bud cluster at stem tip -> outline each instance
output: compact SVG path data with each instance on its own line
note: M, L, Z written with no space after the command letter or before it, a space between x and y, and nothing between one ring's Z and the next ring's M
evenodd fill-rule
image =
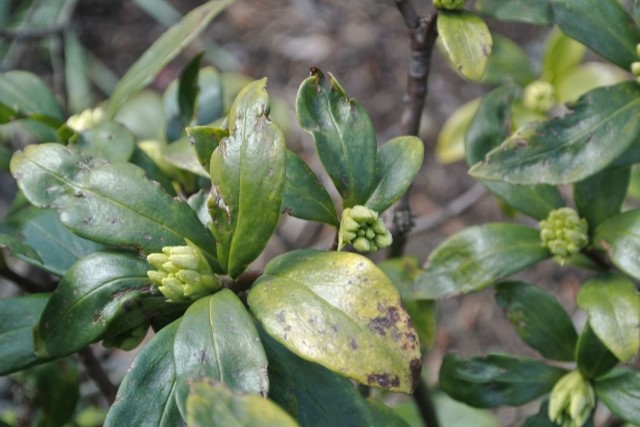
M148 270L147 275L169 301L176 302L194 300L218 290L222 286L218 277L213 274L209 264L200 250L187 240L188 246L168 246L163 248L161 253L153 253L148 256L147 261L158 270Z
M81 132L85 130L89 129L103 122L107 119L106 113L104 109L100 107L93 109L87 109L77 114L73 115L68 118L66 122L67 126L77 132Z
M574 370L565 375L554 385L549 398L548 415L550 420L560 427L582 427L589 417L594 408L596 403L594 390L589 381L583 378L578 370Z
M554 87L549 82L538 80L531 83L525 87L523 97L523 103L526 108L536 112L546 114L553 106L556 103Z
M346 245L351 244L358 252L373 252L381 248L390 246L392 242L392 238L391 234L386 228L382 219L379 217L377 212L361 205L357 205L352 208L347 208L343 211L340 225L338 250L342 250Z
M433 2L434 6L438 9L451 10L459 10L463 8L465 3L465 0L433 0Z
M640 83L640 61L636 61L631 64L631 70L632 74L636 77L637 82ZM636 45L637 56L640 58L640 43Z
M572 256L578 253L581 249L587 245L589 241L588 234L588 225L585 219L579 217L576 211L566 207L552 211L546 219L540 222L540 234L543 246L547 247L554 256L554 260L562 265Z

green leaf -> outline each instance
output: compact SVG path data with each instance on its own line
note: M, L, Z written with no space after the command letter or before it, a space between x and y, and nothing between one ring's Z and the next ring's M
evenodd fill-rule
M184 425L176 404L174 397L176 377L173 356L174 338L181 320L177 320L159 331L136 356L130 368L119 387L117 396L107 415L104 427L118 427L128 425L134 426L175 427Z
M229 136L228 130L207 126L195 126L186 128L189 143L193 148L196 154L198 160L205 172L210 170L210 161L213 153L223 139Z
M486 23L479 17L464 10L456 11L439 10L437 22L437 31L445 53L457 71L467 78L474 81L480 81L483 77L492 47L492 38Z
M28 296L0 299L0 377L18 371L44 361L35 356L32 335L32 329L37 322L49 298L49 294L37 294Z
M621 368L615 370L607 376L595 382L594 386L597 397L610 409L613 414L634 425L640 425L640 405L637 404L640 400L640 372L636 369Z
M486 160L471 167L470 174L478 178L500 180L516 184L536 184L540 183L557 184L577 182L604 169L636 141L636 136L640 131L640 121L634 120L640 112L640 87L634 80L612 86L594 89L581 97L577 102L567 106L574 111L561 117L545 122L529 124L518 130L499 147L488 153Z
M600 224L606 220L620 213L622 205L626 195L630 179L630 167L620 167L618 168L608 168L579 182L574 185L574 200L580 216L586 219L589 225L591 232Z
M275 229L279 219L285 184L286 150L283 133L278 126L269 119L269 97L266 91L266 78L249 84L240 92L229 113L229 136L220 143L211 157L210 170L212 185L212 200L210 204L210 213L213 220L211 229L217 240L217 255L222 265L231 277L236 277L261 253Z
M12 71L0 75L0 98L3 104L16 111L26 114L40 114L56 120L61 123L63 119L63 114L52 92L44 82L37 75L24 71Z
M131 255L113 252L96 252L81 259L69 269L50 298L41 316L38 326L34 331L35 353L40 357L60 357L77 351L89 344L98 340L116 318L125 314L129 317L138 312L139 324L143 323L145 317L140 303L141 291L149 291L149 281L146 274L149 267L146 261ZM165 305L163 297L155 297L156 305Z
M370 118L364 109L356 100L349 98L340 84L331 74L326 78L320 70L312 68L311 76L304 80L299 89L296 102L296 110L299 123L306 130L312 134L320 160L344 201L344 208L364 204L375 187L376 137Z
M575 351L577 340L577 334L569 316L562 306L555 298L536 286L522 282L503 282L496 285L496 301L516 330L519 336L531 347L537 350L547 359L570 361L574 360Z
M440 387L451 397L474 407L485 408L507 405L515 406L524 404L550 391L557 380L567 372L563 369L532 360L517 358L511 356L494 354L466 359L456 354L449 354L444 357L440 372Z
M171 196L175 196L176 193L170 180L149 155L142 150L138 145L134 150L134 152L130 160L131 163L143 169L146 177L150 180L158 182L164 190L166 192Z
M554 27L546 42L546 47L542 62L542 73L540 79L554 84L560 78L570 70L578 65L582 60L586 49L585 46L563 34L560 30Z
M483 160L488 152L497 147L500 142L506 138L511 130L511 104L517 92L516 86L504 86L494 90L485 96L479 106L478 110L470 124L465 137L465 151L468 164L472 165ZM504 182L485 180L479 180L494 194L510 206L537 219L543 219L547 217L550 211L564 206L564 202L557 188L547 185L531 185L525 186L508 184Z
M410 317L418 335L421 344L428 349L433 345L436 335L436 306L434 301L426 300L416 300L412 298L412 287L419 275L423 271L419 268L417 258L413 257L402 257L404 258L388 259L377 265L389 278L398 290L403 300L403 303Z
M307 164L298 155L287 149L286 166L286 181L284 191L282 211L292 216L298 218L325 223L339 228L339 222L333 201L327 191Z
M162 98L157 92L149 90L143 90L128 99L119 110L113 120L122 124L126 127L141 141L151 139L159 139L163 137L164 133L159 123L164 123L165 119L162 104Z
M189 396L187 402L187 422L189 427L252 427L256 426L273 427L294 427L299 426L288 414L270 400L255 395L235 393L220 383L211 379L205 379L191 383Z
M177 95L180 119L183 125L189 124L193 119L199 91L198 82L199 74L203 53L201 52L194 57L183 69L180 74L179 78Z
M125 162L130 159L136 146L134 135L121 124L114 122L103 122L95 127L79 133L79 138L77 142L77 148L91 156L101 158L113 162Z
M465 135L473 118L477 111L481 100L479 99L474 99L461 106L449 116L443 125L438 136L435 155L438 161L444 164L452 163L465 158Z
M618 359L625 361L635 356L640 349L640 297L633 282L621 275L609 274L601 274L591 279L583 285L578 295L577 302L579 307L589 313L589 323L595 334Z
M555 21L567 35L579 41L603 57L626 70L630 69L631 62L637 61L636 45L640 39L640 31L623 7L618 1L585 0L555 0L552 4Z
M550 2L549 0L539 0L535 1L527 0L478 0L476 3L476 9L482 13L490 15L501 20L522 22L540 25L549 25L553 24L553 15Z
M617 365L619 361L609 350L595 334L587 321L578 340L578 344L576 350L576 356L577 366L581 374L584 378L591 379L599 377L607 373Z
M585 93L600 86L610 86L628 80L628 74L619 68L611 64L600 62L587 62L564 72L554 83L557 103L564 103L575 100Z
M206 377L217 381L221 381L234 391L252 393L266 396L269 387L267 372L267 359L252 318L242 303L232 291L225 289L209 297L202 298L191 305L184 315L175 336L173 349L177 383L175 393L175 397L183 417L188 413L184 410L190 383L197 379Z
M409 427L409 425L397 414L383 403L376 399L370 398L366 400L372 412L374 422L372 427Z
M470 227L450 237L431 253L425 267L425 272L418 277L412 291L413 299L435 299L480 290L500 279L517 272L531 265L550 257L548 250L542 246L539 231L522 225L496 223Z
M270 386L269 397L294 416L301 425L308 427L341 426L351 425L358 426L369 426L373 422L371 414L363 397L348 379L334 373L320 365L306 361L293 354L267 334L261 327L260 333L269 361L269 372Z
M185 238L190 240L213 258L214 239L187 204L173 199L157 184L144 178L142 169L127 163L106 163L97 159L88 158L78 151L58 144L29 145L23 152L17 152L12 159L11 170L21 189L32 203L39 207L53 207L61 211L61 221L77 235L105 244L130 246L141 249L146 253L160 252L163 246L184 244ZM212 266L219 272L219 266Z
M41 264L42 260L36 251L28 244L22 241L16 237L6 234L0 232L0 248L7 248L12 255L26 257L27 259L31 259Z
M70 29L64 33L64 54L65 80L73 83L65 85L67 90L68 108L71 113L78 113L92 106L94 102L93 96L87 74L87 63L84 49L75 31Z
M181 21L170 28L159 38L152 45L132 66L118 83L113 92L108 106L107 115L113 117L126 100L130 96L142 89L153 80L159 71L173 59L203 31L211 20L225 8L231 4L234 0L211 0L187 13Z
M329 369L367 385L403 392L411 392L415 386L421 367L419 341L403 307L398 293L386 275L367 259L359 255L345 252L324 252L312 250L298 250L276 257L266 266L264 275L255 282L248 296L248 304L267 332L294 353L307 360L321 364Z
M545 398L542 404L541 404L539 412L535 415L528 417L522 425L521 427L557 427L557 424L549 420L548 411L548 398ZM582 427L587 427L588 424L586 424Z
M424 155L424 147L422 142L419 138L412 136L401 136L393 139L384 144L377 153L376 164L376 186L366 202L365 206L381 213L402 197L409 187L422 166Z
M209 173L203 168L201 163L193 146L187 138L181 138L165 146L162 152L163 156L163 160L167 162L171 165L202 177L209 177Z
M79 259L92 252L99 250L103 246L89 240L83 239L70 232L61 222L57 213L53 210L34 209L30 212L21 212L21 216L26 216L30 218L20 227L19 231L24 243L34 248L37 253L36 257L25 254L27 258L21 258L54 274L61 276Z
M454 427L500 427L501 425L499 420L491 411L482 409L474 408L451 398L446 393L438 391L433 394L433 401L438 419L441 426ZM419 426L423 427L421 420Z
M637 261L640 251L640 240L638 236L640 232L640 209L633 209L612 217L601 224L595 229L592 241L597 248L605 250L613 263L624 272L636 278L640 278L640 266Z
M513 82L521 86L525 86L533 81L537 79L537 75L529 57L526 53L520 46L509 39L496 33L492 33L493 45L491 55L489 56L485 72L481 82L490 85L496 85Z

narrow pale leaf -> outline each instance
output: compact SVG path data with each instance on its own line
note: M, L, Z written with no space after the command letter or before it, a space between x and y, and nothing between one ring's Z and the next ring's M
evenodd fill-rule
M541 80L554 83L568 71L577 66L582 60L586 49L585 46L562 33L559 29L555 28L548 37L542 63L542 71Z
M483 289L496 281L538 262L550 257L549 251L541 245L539 231L522 225L494 223L481 226L470 227L450 237L432 252L426 264L424 273L417 278L412 290L412 296L416 299L434 299L451 296Z
M473 118L477 111L480 103L480 99L474 99L461 106L449 116L443 125L438 136L436 147L436 157L439 162L445 164L452 163L465 158L465 135Z
M375 185L376 139L374 128L368 115L364 109L356 100L349 98L338 82L330 73L327 79L319 69L312 68L310 77L303 82L299 89L296 102L296 110L299 123L306 130L312 134L321 162L343 199L345 207L350 207L358 204L362 205L367 200Z
M618 359L625 361L637 355L640 348L640 297L633 282L621 275L607 274L602 274L586 282L579 292L577 300L578 306L589 313L589 324L595 334Z
M553 17L550 0L538 0L534 1L528 0L478 0L476 3L476 9L482 13L490 15L501 20L522 22L540 25L549 25L553 24Z
M615 370L605 377L595 382L594 386L597 397L609 408L614 415L634 425L640 425L640 393L640 372L636 369L623 368Z
M454 11L440 10L438 14L437 25L438 34L443 46L444 51L456 70L470 80L479 81L483 77L492 46L491 34L486 24L480 17L465 11Z
M500 180L516 184L560 184L576 182L594 174L605 168L630 147L636 140L636 136L640 131L640 121L636 120L640 110L640 87L635 80L592 90L567 107L574 111L561 117L544 122L530 124L518 130L499 147L488 153L486 160L477 164L470 170L470 174L478 178Z
M634 209L614 216L610 218L601 224L595 229L592 241L597 248L605 250L612 262L619 268L626 273L640 280L640 266L637 261L640 254L640 240L638 236L640 232L640 209Z
M307 164L296 154L288 150L286 160L286 180L283 199L282 211L292 216L297 218L321 222L338 227L339 222L333 201L327 191Z
M586 219L589 225L591 232L600 224L609 218L614 216L620 213L623 201L625 199L630 178L630 167L621 167L617 168L608 168L579 182L574 185L574 200L580 216Z
M211 156L222 140L224 138L229 136L229 132L227 130L208 126L195 126L186 128L189 143L193 148L200 164L205 171L209 171Z
M194 57L183 69L179 77L177 97L178 100L179 114L183 127L192 121L196 107L199 90L198 82L199 74L203 53L201 52Z
M110 100L107 113L109 117L113 117L128 97L139 91L152 81L159 71L173 59L203 31L211 20L225 8L231 4L234 0L211 0L192 10L178 23L171 27L161 36L154 43L133 65L118 83L114 90Z
M324 252L312 250L300 250L281 255L270 262L265 269L265 274L255 282L248 296L248 304L267 332L294 353L307 360L318 363L336 372L367 385L403 392L412 392L421 370L419 342L408 315L403 308L399 294L385 274L367 259L357 254L342 252Z
M210 212L213 220L211 229L217 240L217 254L222 265L231 277L236 277L261 253L275 229L279 219L285 184L286 150L283 133L278 126L269 119L269 97L266 90L266 78L249 84L239 94L229 112L229 136L221 141L211 157L210 170L212 185L212 200L210 204Z
M404 195L422 166L424 154L424 147L422 142L419 138L412 136L401 136L393 139L384 144L377 153L376 164L376 186L366 202L366 206L378 212L383 212Z
M524 404L550 391L557 380L567 372L563 369L547 365L538 361L516 358L511 356L494 354L482 357L475 357L466 359L456 354L447 354L444 359L440 371L440 387L451 397L474 407L487 408L508 405L516 406Z
M509 39L496 33L492 33L493 46L491 54L489 57L485 73L482 79L482 84L497 85L507 83L516 83L521 86L525 86L538 78L534 69L536 68L532 65L531 60L527 54L520 46Z
M587 62L568 70L560 76L554 84L556 99L557 103L566 103L577 99L584 94L600 86L610 86L628 80L628 75L625 71L610 63L598 62Z

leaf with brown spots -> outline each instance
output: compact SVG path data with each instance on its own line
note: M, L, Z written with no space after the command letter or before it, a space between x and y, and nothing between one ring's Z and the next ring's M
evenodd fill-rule
M303 358L320 364L333 371L367 385L402 392L412 392L420 373L420 344L411 320L403 306L398 292L387 276L368 259L354 253L299 250L277 257L268 264L263 275L254 285L248 295L248 304L267 332L291 351Z

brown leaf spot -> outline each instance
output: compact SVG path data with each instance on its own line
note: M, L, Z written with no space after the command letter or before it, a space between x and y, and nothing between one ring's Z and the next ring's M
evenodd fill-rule
M369 329L378 334L382 336L386 336L386 331L390 329L395 327L400 318L400 314L397 308L392 306L390 306L383 310L383 315L373 318L369 323ZM378 308L380 312L380 308L378 307Z
M387 389L393 387L397 387L400 385L400 381L397 375L392 375L386 373L382 374L371 374L367 376L367 384L376 384L380 387Z
M420 379L420 376L422 368L422 363L420 359L416 358L411 360L410 365L411 376L413 380L412 386L412 390L416 388Z

